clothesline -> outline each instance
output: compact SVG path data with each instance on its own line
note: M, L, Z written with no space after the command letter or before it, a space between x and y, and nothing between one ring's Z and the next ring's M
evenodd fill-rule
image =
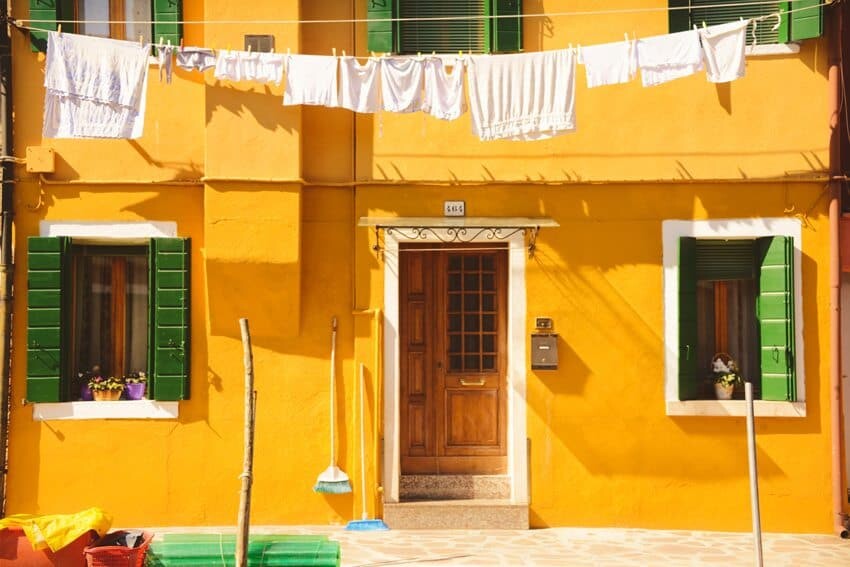
M591 16L661 12L691 10L693 6L672 6L674 7L630 8L605 10L575 11L497 15L443 16L419 17L328 19L304 20L297 19L269 20L189 20L169 21L170 24L193 25L287 25L404 22L428 22L509 19L522 19ZM78 24L82 23L95 24L139 24L152 25L159 22L152 20L77 20L67 19L57 20L10 18L10 23L18 28L43 31L43 29L27 26L28 23L51 24ZM775 5L777 0L755 0L730 3L723 3L700 5L700 9L743 7ZM799 11L813 9L839 2L843 0L827 0L816 5L779 11L780 14L789 14ZM806 0L783 0L791 4ZM760 16L752 19L761 21L769 16Z

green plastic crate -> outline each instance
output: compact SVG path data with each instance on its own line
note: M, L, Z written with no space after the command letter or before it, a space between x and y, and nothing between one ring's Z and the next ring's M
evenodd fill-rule
M340 563L340 547L338 542L328 540L325 536L267 535L256 535L249 538L247 554L249 567L338 567ZM200 534L167 534L161 540L153 542L146 556L146 567L235 567L236 535Z

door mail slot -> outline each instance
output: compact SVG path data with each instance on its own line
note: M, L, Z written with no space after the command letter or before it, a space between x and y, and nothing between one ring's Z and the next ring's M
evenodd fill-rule
M532 369L558 369L558 353L557 344L558 334L554 333L536 333L531 335L531 343L532 351L531 355Z

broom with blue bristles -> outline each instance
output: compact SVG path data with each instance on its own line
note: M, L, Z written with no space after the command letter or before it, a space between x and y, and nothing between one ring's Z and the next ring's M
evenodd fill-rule
M335 403L335 361L337 326L337 317L332 318L332 341L330 361L330 427L331 461L329 467L319 475L313 490L318 493L339 494L352 492L352 488L347 474L336 465L335 422L336 418Z

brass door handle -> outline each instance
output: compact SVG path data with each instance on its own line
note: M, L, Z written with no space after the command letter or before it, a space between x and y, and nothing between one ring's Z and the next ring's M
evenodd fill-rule
M463 378L460 379L460 384L463 386L482 386L486 383L486 379L482 378L475 381L468 380Z

